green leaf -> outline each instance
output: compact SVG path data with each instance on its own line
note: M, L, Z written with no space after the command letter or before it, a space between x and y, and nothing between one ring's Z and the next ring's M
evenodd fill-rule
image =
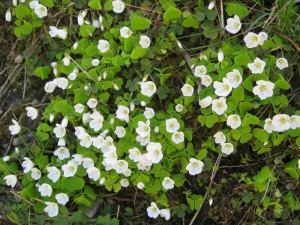
M46 67L37 67L35 71L35 75L38 77L39 77L43 80L48 78L48 76L50 73L51 72L51 68L48 66L44 66Z
M27 7L21 4L20 4L16 6L12 12L12 15L15 15L18 19L22 20L25 16L29 16L31 13L30 9Z
M164 24L167 25L168 25L169 21L173 21L171 22L176 23L178 19L182 14L182 12L180 10L173 6L169 6L169 7L164 14L163 18L164 20Z
M206 117L206 119L205 123L208 128L214 127L213 126L218 120L218 116L214 115L210 115Z
M97 55L99 55L99 48L98 50L97 46L93 45L90 45L86 48L86 52L87 56L92 57L93 57Z
M199 24L198 23L193 17L188 17L190 18L186 18L182 23L183 26L187 28L193 27L193 28L197 29L199 28Z
M85 187L84 185L84 193L90 197L91 199L95 200L96 199L96 195L93 190L90 186L86 185Z
M49 8L51 8L55 5L54 4L52 0L40 0L40 3L45 6Z
M201 149L198 154L197 157L198 160L203 160L206 156L208 152L206 149Z
M285 90L288 90L290 87L289 83L286 83L288 82L284 79L285 78L281 76L275 83L275 88L278 87Z
M200 22L204 20L205 18L205 13L203 12L197 12L195 15L196 19Z
M147 49L140 47L142 46L138 46L135 48L134 49L131 54L131 59L138 59L146 55L147 51Z
M272 133L271 136L272 142L274 146L277 146L283 142L286 136L286 134L280 134Z
M129 53L129 51L130 53L135 45L135 38L132 36L128 37L125 41L124 46L124 50Z
M86 206L91 206L91 203L83 194L79 196L74 198L74 202L78 204L82 204Z
M72 177L66 180L65 185L65 189L69 191L80 190L84 187L85 183L85 181L80 177L75 176L73 177Z
M136 17L134 17L131 21L131 28L135 30L144 30L148 28L151 24L151 20L149 20L145 18L138 16Z
M226 7L226 11L229 16L238 15L241 19L247 16L248 14L248 9L246 7L239 4L234 3L230 2Z
M41 168L41 170L45 168L49 161L48 156L46 155L43 156L38 159L38 166L40 170Z
M240 112L241 116L244 116L246 112L253 108L253 104L249 102L240 102L239 107Z
M243 134L240 139L240 141L241 143L245 143L252 139L252 134L250 133L245 133L247 134Z
M54 111L57 112L61 112L68 106L68 102L65 100L60 100L56 102L55 103L53 107Z
M265 130L260 128L254 128L252 132L253 136L257 138L257 139L263 143L267 141L268 140L268 136Z
M237 64L239 66L247 66L249 65L247 64L252 62L252 60L248 53L244 53L237 55L234 59L235 64Z
M238 87L234 89L232 93L232 97L236 98L236 99L241 101L244 100L244 89L240 84Z
M21 29L23 34L27 35L31 33L33 29L33 27L31 23L27 22L26 21L24 25L23 25Z
M95 31L95 27L93 25L88 24L80 26L80 30L79 32L82 37L87 37L92 36L92 35L94 32Z
M99 10L103 9L102 8L100 0L91 0L88 4L89 7L93 9Z
M268 179L270 175L270 171L268 167L269 166L264 166L261 170L261 172L257 175L252 178L256 181L262 182Z
M209 10L206 14L207 19L212 21L213 20L216 18L217 14L216 10Z

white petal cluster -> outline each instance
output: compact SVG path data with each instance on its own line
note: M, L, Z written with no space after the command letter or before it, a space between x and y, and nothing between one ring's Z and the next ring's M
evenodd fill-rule
M124 137L126 135L126 131L124 127L120 126L117 126L115 130L115 134L119 137L117 138L121 138Z
M236 15L235 14L233 18L228 18L227 20L227 24L225 28L229 33L235 34L241 29L241 25L240 18Z
M221 115L227 110L227 106L226 99L223 97L222 97L218 99L214 99L212 102L212 109L216 114Z
M252 33L254 32L249 32L244 38L245 43L248 48L254 48L258 46L259 45L263 45L265 40L267 40L268 36L265 32L261 32L258 34Z
M76 174L78 166L77 162L73 160L69 160L67 164L62 165L62 169L64 173L63 176L66 177L72 177Z
M201 160L198 160L194 158L190 158L189 163L186 167L187 170L189 171L190 175L195 175L201 173L203 168L204 164Z
M206 75L207 71L206 67L202 65L201 66L197 66L195 67L195 71L194 75L201 78L202 77L205 75Z
M211 96L207 96L209 97L205 97L205 98L201 100L200 98L199 100L199 104L201 108L206 108L210 106L213 100Z
M225 97L229 95L232 90L232 87L228 79L227 78L223 78L223 82L214 81L216 82L214 82L215 93L216 95Z
M47 167L48 175L46 176L54 182L54 183L60 178L61 172L54 166L50 167Z
M141 85L141 93L146 96L150 97L154 94L156 93L157 89L155 83L151 81L147 81L145 82L141 82L140 87Z
M126 38L130 37L132 33L132 32L129 28L125 26L124 28L123 26L120 30L120 33L121 37Z
M233 129L237 129L241 124L241 120L239 115L234 115L236 114L232 115L231 115L227 117L227 125Z
M253 63L248 63L248 66L251 71L251 73L255 74L259 74L263 72L264 70L264 68L266 64L264 61L258 58L256 58Z
M146 107L145 106L145 110L144 113L143 113L147 120L149 120L155 116L155 112L152 108Z
M269 81L260 80L256 81L256 83L258 85L253 88L253 92L256 96L257 94L261 100L263 100L269 97L272 97L273 95L273 89L275 88L275 84Z
M224 154L229 155L234 151L234 148L232 144L230 143L222 143L221 146L221 150Z
M48 213L48 215L49 217L53 217L57 216L59 211L59 207L58 207L57 203L51 202L45 202L46 206L47 205L44 209L44 212Z
M174 187L175 181L173 180L169 177L165 177L162 183L162 185L166 190L173 189Z
M234 88L235 88L239 86L242 82L242 77L240 73L237 69L233 69L233 71L232 72L228 72L226 75L227 78L233 89Z
M99 169L95 167L91 167L87 169L88 177L93 180L96 181L99 179L101 174Z
M125 7L125 3L123 1L119 0L115 0L112 2L113 10L115 13L122 13L124 11Z
M52 193L53 189L52 188L49 184L44 183L40 185L38 189L39 193L40 191L41 196L46 196L50 197Z
M144 35L140 36L139 44L143 47L141 48L148 48L150 46L151 42L150 38L147 36Z
M97 46L101 53L104 53L108 51L110 47L109 42L106 40L101 39L98 41L98 45Z
M138 128L137 126L136 131L139 135L139 136L143 138L149 135L151 130L150 127L150 120L147 120L145 124L143 121L139 121L138 124Z
M62 40L66 39L67 35L67 30L66 28L60 29L58 29L58 28L54 26L50 26L49 29L50 29L49 32L50 37L57 37L57 36L62 39L64 39Z
M212 79L209 75L205 75L201 77L201 84L207 87L211 85L212 81Z
M156 218L160 215L160 211L156 204L157 203L151 202L151 207L150 205L147 209L148 215L150 218Z
M181 89L181 90L183 94L183 96L192 96L194 92L194 88L190 85L188 84L184 84L184 85Z
M31 118L31 120L33 120L37 118L38 114L38 110L36 108L32 107L26 107L27 115L27 116Z
M288 61L284 58L278 58L276 62L276 66L281 70L288 67Z
M175 118L170 118L172 119L167 119L166 122L166 131L170 133L174 133L176 131L180 128L180 125L177 119Z
M171 138L174 143L177 144L184 142L184 134L181 130L180 132L176 131L172 134L172 137Z
M215 138L215 143L220 144L225 143L226 142L226 138L225 134L221 132L217 132L213 137Z
M14 135L19 133L21 129L21 127L16 120L13 119L12 121L14 125L11 125L10 124L9 129L11 133L11 135Z
M116 117L121 120L124 121L126 121L128 124L129 120L129 113L130 111L128 107L121 105L119 105L117 110L116 113Z
M31 177L35 180L39 180L41 177L41 171L40 170L36 168L32 168L31 173Z
M24 158L24 162L23 160L22 166L24 169L24 173L27 173L31 171L34 166L34 164L29 158L25 157Z
M95 132L99 131L102 127L103 125L104 117L99 113L101 112L95 111L90 115L90 119L91 119L89 123L90 128L92 128Z
M163 154L161 148L162 150L162 145L159 143L150 142L147 146L146 148L147 152L146 155L147 159L153 162L154 163L158 163L163 158Z
M54 155L56 156L61 160L63 160L70 157L70 153L68 149L64 147L59 147L58 149L54 151Z
M17 177L16 176L11 174L12 175L8 175L4 177L4 179L6 183L7 186L11 186L12 188L16 185L17 181Z
M55 197L55 198L59 204L64 205L69 201L69 198L67 194L63 193L58 193L60 194L56 194Z

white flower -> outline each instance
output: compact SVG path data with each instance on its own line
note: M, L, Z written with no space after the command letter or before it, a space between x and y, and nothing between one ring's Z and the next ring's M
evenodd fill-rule
M145 101L141 101L140 105L141 103L141 106L145 107L146 106L146 102Z
M148 107L145 107L145 109L144 113L143 113L147 120L148 120L154 117L155 113L153 109Z
M129 158L135 162L138 162L140 160L141 156L141 152L135 147L131 149L129 149Z
M64 65L67 66L71 65L70 64L70 60L72 58L68 55L66 55L62 60Z
M276 131L282 132L283 131L290 129L290 117L288 115L284 114L277 114L279 115L275 115L272 119L272 123L274 126Z
M129 38L127 37L131 36L132 32L129 28L125 26L126 27L123 27L120 29L120 33L121 37L125 38Z
M170 118L172 119L167 119L166 122L166 131L170 133L174 133L176 131L180 128L180 124L179 124L177 119L175 118Z
M268 118L265 120L264 129L267 133L271 133L276 130L276 129L273 124L271 119L269 118Z
M184 107L182 104L177 104L175 107L176 112L180 112L179 113L183 111Z
M183 96L192 96L194 91L194 89L191 85L187 84L183 84L185 85L181 88L181 90L183 94Z
M232 72L228 72L226 75L227 78L232 87L234 88L238 87L241 83L242 81L242 77L240 73L237 69L233 69L233 71Z
M211 82L212 84L212 79L209 75L206 75L202 76L201 80L201 84L207 87L210 86Z
M57 35L62 39L64 39L62 40L66 39L67 35L67 29L58 29L57 31Z
M31 9L35 9L36 7L39 3L37 0L34 0L30 2L29 5Z
M93 59L92 62L93 67L94 66L98 66L100 62L100 60L98 59Z
M117 163L118 158L116 152L116 150L110 150L108 151L103 154L104 158L104 162L107 164L114 165Z
M195 69L195 76L200 77L204 76L205 74L206 76L207 71L206 67L202 65L200 66L196 66Z
M241 25L240 18L236 15L234 15L234 18L228 18L227 20L227 24L225 28L229 33L235 34L241 29Z
M97 46L101 53L104 53L108 51L110 47L109 42L106 40L101 39L98 41L98 45Z
M202 167L203 169L204 163L200 160L198 160L194 158L190 158L189 163L186 167L186 168L189 172L191 175L195 175L201 173L202 171Z
M213 136L215 139L215 143L220 144L225 143L226 139L225 133L224 135L222 132L218 132Z
M6 21L9 21L7 22L11 21L12 17L11 16L11 11L9 8L6 12L5 17Z
M298 167L300 170L300 158L298 161Z
M52 81L50 81L46 83L44 89L47 93L52 93L54 90L56 86L56 84Z
M104 177L100 179L99 184L102 185L103 185L106 179Z
M224 60L224 54L221 48L220 50L219 48L218 54L217 58L218 56L218 61L221 62Z
M84 105L83 105L79 103L74 106L75 112L76 112L81 114L84 110Z
M63 193L58 193L60 194L56 194L55 197L55 198L59 204L64 205L69 201L69 198L67 194Z
M282 70L283 69L287 67L288 67L288 61L284 58L279 58L278 60L277 58L276 65L277 67Z
M146 156L148 160L152 161L153 163L157 163L163 158L163 154L161 150L162 147L160 143L158 143L150 142L147 146L146 148L147 150Z
M81 12L80 12L77 18L78 24L80 26L84 25L84 17Z
M181 49L183 48L181 42L177 40L176 41L177 46Z
M108 136L105 138L105 139L104 143L101 149L103 153L105 153L112 150L116 149L116 147L114 145L112 137Z
M295 129L300 127L300 116L296 115L294 115L290 117L290 125L291 129Z
M263 100L269 97L272 97L273 95L273 90L275 86L275 84L271 82L262 80L255 81L257 82L255 83L258 85L253 88L253 92L256 96L257 94L261 100Z
M11 186L12 188L16 185L17 181L17 177L14 175L8 175L4 177L4 179L6 183L7 186Z
M90 116L91 122L90 120L89 125L94 131L98 131L102 128L103 124L104 118L98 111L94 111Z
M155 93L157 89L155 83L151 81L147 81L145 82L141 82L141 93L146 96L151 97L154 93L155 95Z
M41 171L40 170L36 168L32 168L31 173L31 177L35 180L37 180L41 178Z
M82 122L85 124L90 122L91 120L90 115L92 114L89 112L85 113L82 115Z
M119 137L117 138L121 138L125 136L126 132L125 128L121 126L117 126L115 130L115 134Z
M157 218L158 216L159 214L160 216L160 211L156 204L157 203L151 202L151 206L147 208L148 216L151 218Z
M159 127L157 125L154 129L154 132L157 133L159 132Z
M115 169L118 174L121 174L128 170L128 162L124 160L118 160L115 165Z
M136 141L138 141L139 142L141 146L143 146L147 145L150 141L150 134L146 135L148 136L142 137L139 135L136 137Z
M73 44L73 48L76 50L78 46L78 42L77 41Z
M68 149L64 147L62 147L58 148L58 149L54 151L54 155L56 156L61 160L63 160L70 157L70 154Z
M83 156L80 154L76 154L72 155L72 157L76 162L79 166L81 164L83 160Z
M129 186L129 182L128 179L127 179L124 178L120 180L120 185L123 187L128 187Z
M241 124L241 120L239 115L231 115L227 117L227 125L231 127L233 129L234 129L238 128Z
M5 156L4 158L3 156L3 161L6 162L10 160L10 156Z
M119 0L115 0L112 2L113 10L115 13L122 13L124 11L125 7L125 3L123 1Z
M222 97L218 99L214 99L212 102L212 109L216 114L221 115L227 110L227 108L226 99L223 97Z
M232 144L230 143L222 143L221 146L221 151L225 154L229 155L230 154L234 151L234 148Z
M33 107L26 107L27 112L27 116L31 118L31 120L33 120L37 118L38 114L38 110Z
M122 105L119 105L117 110L116 113L116 117L121 120L124 121L126 121L128 124L129 120L129 112L130 112L129 108Z
M50 167L47 167L48 175L46 176L54 182L54 183L59 179L61 174L59 170L54 166Z
M225 97L229 95L232 90L232 87L230 83L227 78L224 77L222 82L215 81L213 86L214 86L215 90L216 88L215 93L216 95Z
M211 206L213 203L213 199L211 197L209 200L209 205Z
M61 138L65 136L66 135L66 131L65 127L59 124L56 124L56 126L53 130L54 134L55 134L56 138Z
M164 218L165 218L166 222L167 221L169 220L171 216L170 211L169 209L161 209L160 212L160 216Z
M212 97L210 96L207 97L201 100L199 98L199 104L201 108L206 108L210 106L212 102Z
M251 73L255 74L259 74L262 73L266 64L263 60L261 60L258 58L256 58L253 63L248 63L248 66L251 71Z
M151 166L152 166L153 162L150 160L148 160L146 154L142 154L140 158L137 165L139 170L145 170L149 171Z
M173 142L176 144L180 144L178 143L184 142L184 134L185 133L176 131L172 134L172 138L171 136Z
M49 30L50 28L49 33L50 37L56 37L57 35L58 29L54 26L49 26ZM54 67L57 65L53 66ZM51 65L52 67L52 64Z
M99 135L100 136L94 137L92 139L92 145L97 148L99 149L102 148L103 144L104 146L104 138Z
M127 177L131 176L132 171L129 169L127 169L124 173L123 171L123 175Z
M47 16L47 8L44 6L40 4L36 4L38 5L35 5L34 12L39 18L43 18L43 17Z
M209 5L208 4L208 9L211 10L215 7L215 1L211 1Z
M65 78L61 77L59 78L55 78L53 81L57 86L58 87L64 90L67 88L68 84L68 80Z
M269 39L268 38L268 34L264 32L261 32L258 34L259 38L259 45L263 45L265 40Z
M174 184L175 184L174 180L173 180L169 177L165 177L162 183L162 185L165 189L170 190L168 189L173 189L174 188Z
M259 36L256 34L252 32L249 32L244 38L245 43L246 41L246 46L249 48L253 48L258 46L260 41Z
M151 42L149 37L144 35L140 36L139 44L143 47L141 48L148 48L150 46Z
M96 28L100 28L100 23L98 19L93 18L92 23L92 25Z
M82 158L82 164L85 169L92 168L90 167L94 167L94 163L93 159L89 158Z
M138 182L137 185L138 190L139 189L143 189L145 186L143 182Z
M98 168L94 167L91 167L87 169L88 177L93 180L96 181L100 178L100 170Z
M46 206L47 205L44 209L44 212L48 213L48 215L49 217L53 217L57 216L59 211L59 207L58 207L57 203L51 202L45 202Z
M40 185L38 189L39 193L40 191L41 196L46 196L50 197L52 193L53 189L52 188L49 184L44 183Z
M17 121L13 119L12 120L12 121L14 125L10 125L9 128L10 131L12 136L13 135L18 134L20 132L21 128Z
M29 158L25 157L24 158L25 161L23 161L22 166L24 169L24 173L29 173L27 172L31 171L34 165L34 164Z
M64 165L62 165L62 169L64 172L63 176L66 177L72 177L76 174L78 165L77 164L75 161L70 160L69 162L68 160L68 163Z
M137 126L136 131L142 138L148 135L149 135L151 129L150 128L150 120L147 120L145 124L143 121L139 121L138 124L138 128Z
M88 107L92 109L96 107L98 102L97 99L93 98L90 98L87 103L88 106L90 106Z

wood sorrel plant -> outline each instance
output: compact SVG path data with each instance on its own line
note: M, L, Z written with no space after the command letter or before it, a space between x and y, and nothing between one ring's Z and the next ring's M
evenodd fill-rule
M102 185L109 191L119 192L121 188L136 187L148 194L152 200L147 209L149 217L156 218L160 216L170 220L170 204L167 196L168 190L181 187L197 175L207 171L216 170L211 163L211 156L214 152L224 157L230 157L244 144L250 145L257 154L262 154L285 141L300 134L300 113L283 114L282 109L288 105L288 98L281 92L290 88L282 73L289 64L285 57L277 58L269 50L283 41L279 36L270 36L262 30L258 33L245 27L241 22L249 13L245 7L230 2L225 9L229 16L226 26L222 27L213 25L218 12L212 7L208 8L200 1L193 12L179 10L174 1L160 1L153 11L146 3L140 9L130 5L130 1L110 0L104 3L98 0L89 1L84 10L77 12L67 0L56 6L52 0L34 1L27 0L10 9L16 18L14 31L17 37L24 38L36 28L43 26L46 38L47 53L52 62L36 62L35 75L46 80L51 73L50 79L45 85L45 91L51 94L51 101L43 113L43 117L35 133L39 141L35 145L35 152L32 147L25 157L15 153L8 159L0 159L1 182L17 190L20 196L28 201L37 213L47 213L49 217L64 218L68 216L67 206L74 203L88 207L97 197L95 190ZM203 29L204 37L215 40L225 33L227 39L217 44L218 48L206 47L198 57L190 58L180 39L185 28L199 29ZM202 194L185 191L186 198L192 210L200 208L205 199ZM189 121L189 117L196 114L201 127L213 135L198 143L194 121ZM58 9L66 10L73 22L68 28L55 16ZM286 171L294 178L299 178L299 166L296 159L286 165ZM170 60L172 53L182 54L184 58L178 67L185 71L178 74ZM13 136L25 130L15 120L9 128ZM266 191L258 185L264 185L267 178L260 183L259 178L253 183L258 192ZM37 111L33 108L27 108L27 115L35 120ZM24 171L19 170L17 159L21 161ZM61 96L56 95L57 89L63 89ZM299 148L299 137L296 142Z

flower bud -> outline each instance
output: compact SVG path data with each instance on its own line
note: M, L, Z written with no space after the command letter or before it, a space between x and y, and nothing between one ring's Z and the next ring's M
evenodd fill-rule
M208 7L209 10L212 10L215 6L215 1L214 1L210 2L210 3Z
M3 158L4 163L5 162L9 161L10 157L11 156L6 156L4 157Z
M159 127L157 125L154 129L154 132L157 133L159 132Z
M84 18L87 14L87 10L85 10L81 12L81 13Z
M64 117L61 123L61 124L63 127L67 127L68 123L68 117L66 117L68 116Z
M12 1L14 6L17 6L17 0L14 0Z
M211 206L213 203L213 199L211 197L209 200L209 205Z
M19 153L19 148L17 147L15 147L15 151L18 155Z
M49 116L49 120L51 124L52 123L54 119L54 114L50 114Z
M115 90L119 90L119 86L118 88L117 84L113 83L113 86Z
M79 26L84 25L84 19L82 13L79 13L77 20L78 18L78 25L81 25Z
M110 122L111 125L114 124L115 121L115 117L111 117Z
M130 111L134 111L135 107L135 105L133 101L130 103Z
M181 41L176 40L176 43L181 50L183 48L181 43L179 42Z
M142 101L141 104L141 106L145 107L146 106L146 102L144 101Z
M224 54L221 48L218 53L218 61L221 62L224 60Z
M75 42L73 46L74 49L77 49L78 46L78 42Z
M12 10L8 9L5 16L6 21L9 21L7 22L11 21L11 11Z
M103 185L105 181L105 180L104 176L103 178L101 178L99 183L101 184L99 185Z
M89 90L89 86L87 85L85 85L84 88L84 90L88 91Z

